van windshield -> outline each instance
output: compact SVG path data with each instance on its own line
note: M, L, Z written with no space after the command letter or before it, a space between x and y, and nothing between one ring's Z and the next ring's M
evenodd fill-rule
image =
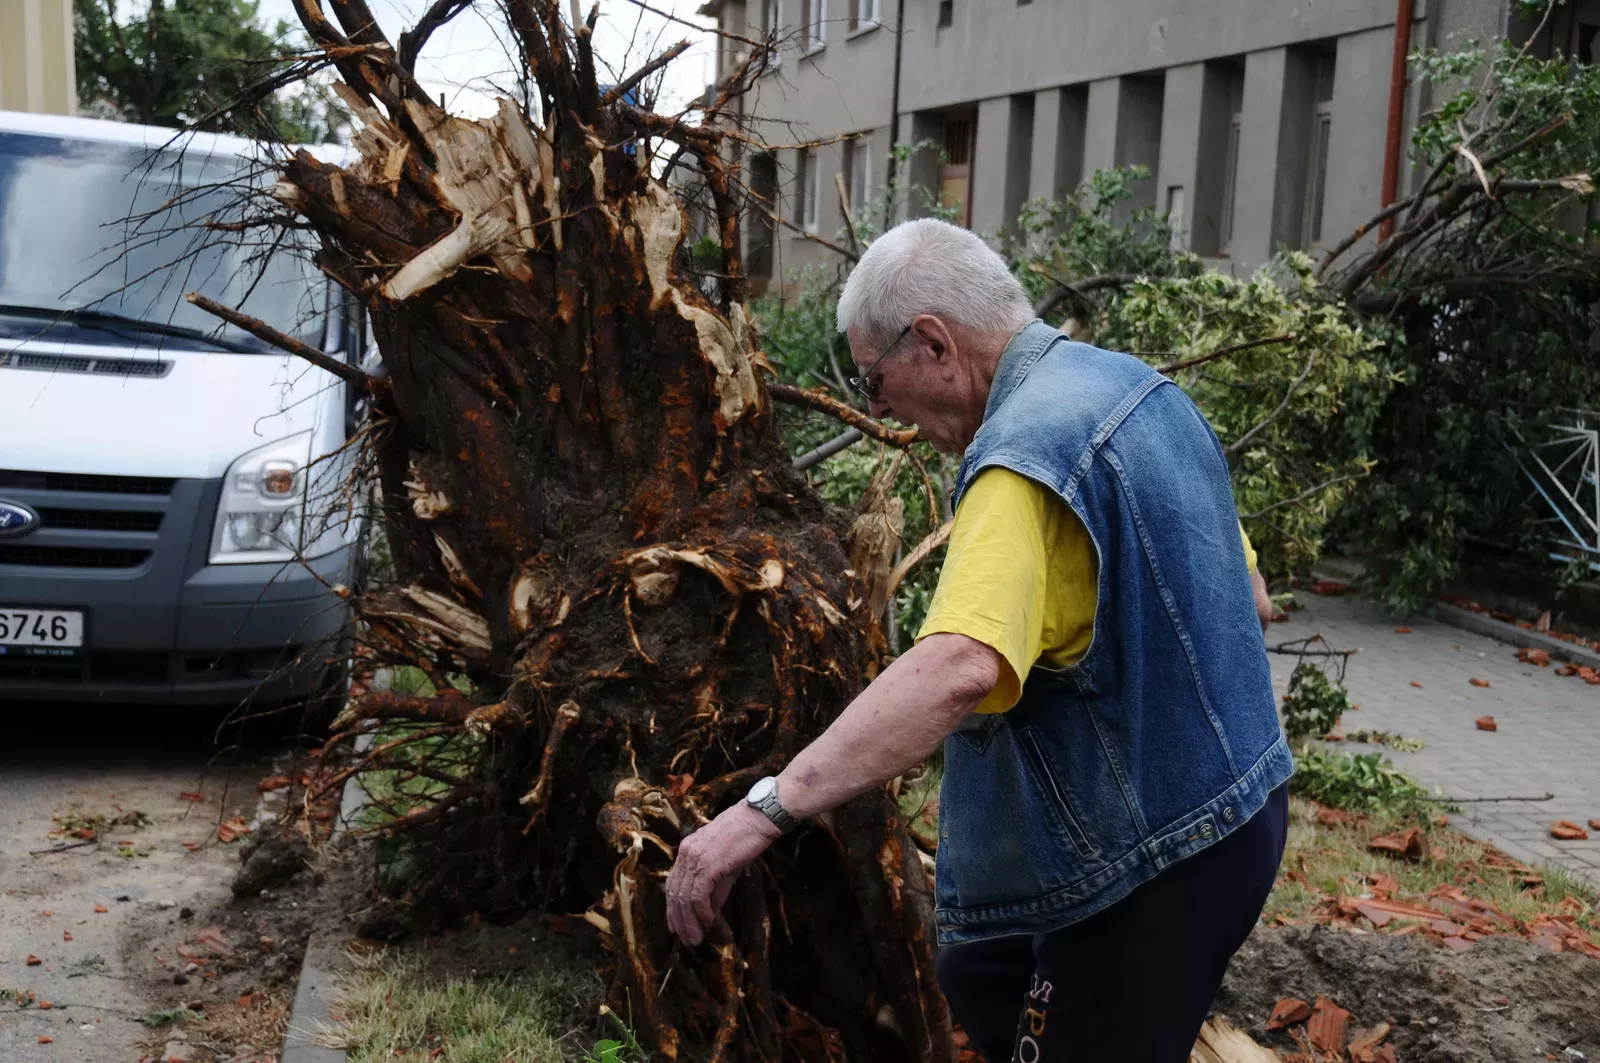
M187 303L183 295L196 290L314 345L322 345L328 283L311 261L311 242L292 230L275 249L272 230L260 229L242 233L203 228L205 221L238 221L241 189L229 185L248 171L240 158L173 149L153 152L140 147L25 133L0 132L0 341L47 336L50 340L183 349L274 350L270 346ZM111 326L111 316L153 324L151 329Z

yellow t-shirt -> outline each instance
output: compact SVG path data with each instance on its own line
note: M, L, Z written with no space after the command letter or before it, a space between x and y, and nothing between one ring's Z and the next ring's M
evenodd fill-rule
M935 633L959 633L992 647L1006 662L996 688L975 711L993 714L1009 710L1020 698L1022 681L1037 662L1051 668L1067 668L1081 658L1091 643L1098 590L1093 542L1079 517L1048 487L1005 468L993 467L982 471L962 497L939 582L917 640ZM1241 526L1245 555L1252 571L1256 569L1257 557Z

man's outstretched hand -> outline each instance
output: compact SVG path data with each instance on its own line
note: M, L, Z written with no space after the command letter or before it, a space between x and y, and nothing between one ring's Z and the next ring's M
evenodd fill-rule
M778 827L758 810L741 800L686 838L679 845L676 860L666 884L668 927L687 945L698 946L717 917L739 874L782 834Z

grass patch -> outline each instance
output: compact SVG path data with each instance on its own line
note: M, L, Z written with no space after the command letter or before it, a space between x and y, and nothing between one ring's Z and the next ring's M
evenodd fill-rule
M1262 915L1271 922L1322 922L1330 898L1365 895L1376 876L1388 875L1398 882L1395 898L1422 897L1442 886L1457 886L1472 897L1490 903L1508 918L1529 921L1541 916L1572 916L1574 925L1600 946L1600 923L1594 894L1565 870L1551 866L1531 870L1542 883L1526 883L1530 870L1507 860L1493 848L1435 821L1425 821L1425 857L1414 863L1369 850L1366 844L1374 837L1419 826L1416 815L1390 810L1377 811L1348 823L1327 822L1338 817L1319 817L1319 806L1298 797L1291 799L1289 832L1282 873Z
M341 1026L318 1034L320 1043L348 1051L350 1063L392 1063L396 1060L447 1063L577 1063L587 1057L605 1058L609 1063L630 1063L631 1034L623 1042L595 1042L584 1034L603 998L604 988L598 975L586 969L553 967L497 979L474 979L437 974L421 959L388 952L357 960L356 972L344 981L335 1015Z

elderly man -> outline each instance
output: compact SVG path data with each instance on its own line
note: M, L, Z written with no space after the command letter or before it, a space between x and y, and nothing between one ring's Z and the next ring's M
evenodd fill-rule
M914 647L895 661L786 769L683 842L667 886L670 927L688 944L698 944L740 872L786 829L899 776L945 745L936 880L940 980L956 1017L990 1063L1065 1060L1184 1063L1232 955L1257 921L1283 855L1291 758L1277 718L1262 634L1268 602L1241 536L1222 450L1205 419L1180 389L1137 359L1072 342L1033 316L1022 290L1001 259L969 231L924 219L888 231L860 258L837 307L872 414L911 423L940 451L963 454L950 547L933 603Z

